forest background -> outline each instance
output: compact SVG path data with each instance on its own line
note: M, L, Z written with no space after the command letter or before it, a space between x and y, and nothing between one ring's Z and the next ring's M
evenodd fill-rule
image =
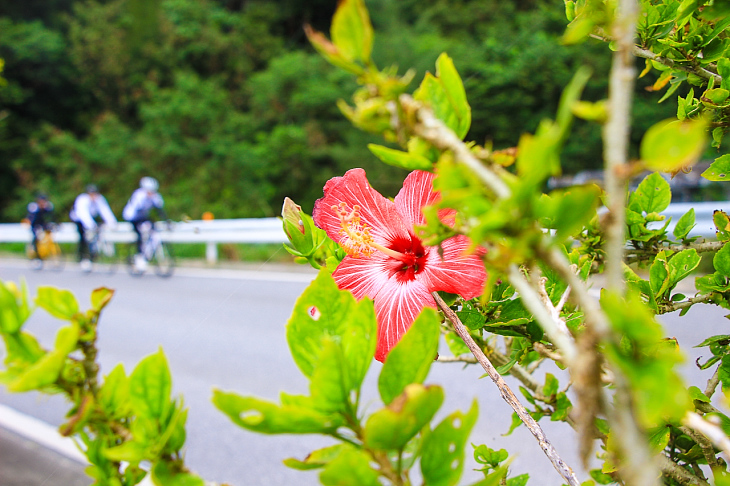
M336 7L336 0L29 0L0 2L0 58L4 59L3 85L0 89L0 221L18 222L36 191L48 192L62 218L88 182L97 184L117 215L142 176L158 177L170 217L198 219L205 210L220 218L277 216L285 195L310 209L326 180L356 166L366 168L371 183L386 195L394 196L407 172L381 164L366 148L370 136L354 128L336 107L336 101L355 91L352 78L328 64L309 45L302 28L305 22L325 32ZM446 50L459 68L472 109L473 126L466 138L503 148L515 146L523 130L534 131L541 119L554 115L562 91L579 65L591 66L595 74L583 94L586 101L605 98L611 52L599 41L555 48L566 26L562 0L368 0L367 5L379 38L373 56L378 65L413 66L418 80ZM602 167L600 125L579 123L561 155L567 173ZM637 83L632 140L637 147L642 133L657 120L676 116L676 95L659 104L660 95L649 92L657 78L651 74Z

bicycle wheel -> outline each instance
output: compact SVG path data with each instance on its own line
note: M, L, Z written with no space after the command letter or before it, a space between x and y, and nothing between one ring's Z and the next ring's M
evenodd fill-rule
M43 266L48 269L54 271L60 271L64 269L65 263L65 258L58 244L54 242L49 245L48 249L48 253L43 260Z
M135 244L131 244L127 246L125 259L127 267L128 273L133 276L137 277L142 276L145 272L144 268L137 266L135 261L135 257L137 253Z
M97 270L109 274L115 273L117 269L119 261L119 256L115 245L113 242L102 240L96 246L96 251L92 258L95 266Z
M43 262L37 255L32 243L26 243L26 254L28 258L30 268L33 270L41 270L43 267Z
M156 274L161 277L169 277L173 274L175 265L174 257L173 256L171 246L163 242L160 242L156 249L151 261L154 266Z

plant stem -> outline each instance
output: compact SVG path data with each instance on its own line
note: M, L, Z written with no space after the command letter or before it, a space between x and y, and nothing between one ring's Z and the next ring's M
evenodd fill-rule
M579 486L579 482L572 469L563 461L539 425L520 402L512 391L471 336L454 311L450 309L440 296L434 291L432 295L441 310L478 361L482 367L497 386L503 399L509 404L525 424L536 439L546 455L550 460L556 470L570 486Z

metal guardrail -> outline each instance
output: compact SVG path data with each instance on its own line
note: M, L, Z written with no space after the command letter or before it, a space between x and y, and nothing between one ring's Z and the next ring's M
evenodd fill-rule
M166 225L158 223L158 229L162 240L171 243L206 243L206 259L213 264L218 258L217 245L221 243L285 243L287 239L282 227L282 222L277 218L248 218L250 219L204 220L192 220L173 223L170 231L166 231ZM730 201L715 202L673 203L662 214L671 219L668 229L670 234L680 217L694 207L696 225L689 235L710 238L715 237L715 229L712 217L715 210L730 211ZM29 242L31 238L30 228L27 224L13 223L2 223L0 227L0 242ZM130 223L120 222L115 228L107 232L107 238L111 241L122 243L133 243L136 238ZM75 223L60 223L58 231L53 235L56 242L73 243L79 241ZM653 227L661 227L664 222L656 222Z
M222 243L282 243L288 241L283 229L281 220L274 218L256 218L254 219L202 220L193 220L172 223L169 232L164 223L157 225L161 240L172 243L206 243L206 259L213 264L218 259L217 244ZM17 242L31 242L31 229L27 224L13 223L1 223L0 228L0 243ZM131 243L135 241L136 237L131 224L126 222L120 222L113 229L109 229L106 233L106 238L110 241L121 243ZM76 243L78 239L77 226L73 223L60 223L57 230L54 234L54 241L61 243Z

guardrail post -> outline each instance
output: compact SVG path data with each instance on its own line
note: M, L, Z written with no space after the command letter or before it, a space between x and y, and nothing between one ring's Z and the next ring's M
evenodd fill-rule
M209 264L213 264L217 263L218 257L218 250L217 243L209 240L206 244L206 260Z

